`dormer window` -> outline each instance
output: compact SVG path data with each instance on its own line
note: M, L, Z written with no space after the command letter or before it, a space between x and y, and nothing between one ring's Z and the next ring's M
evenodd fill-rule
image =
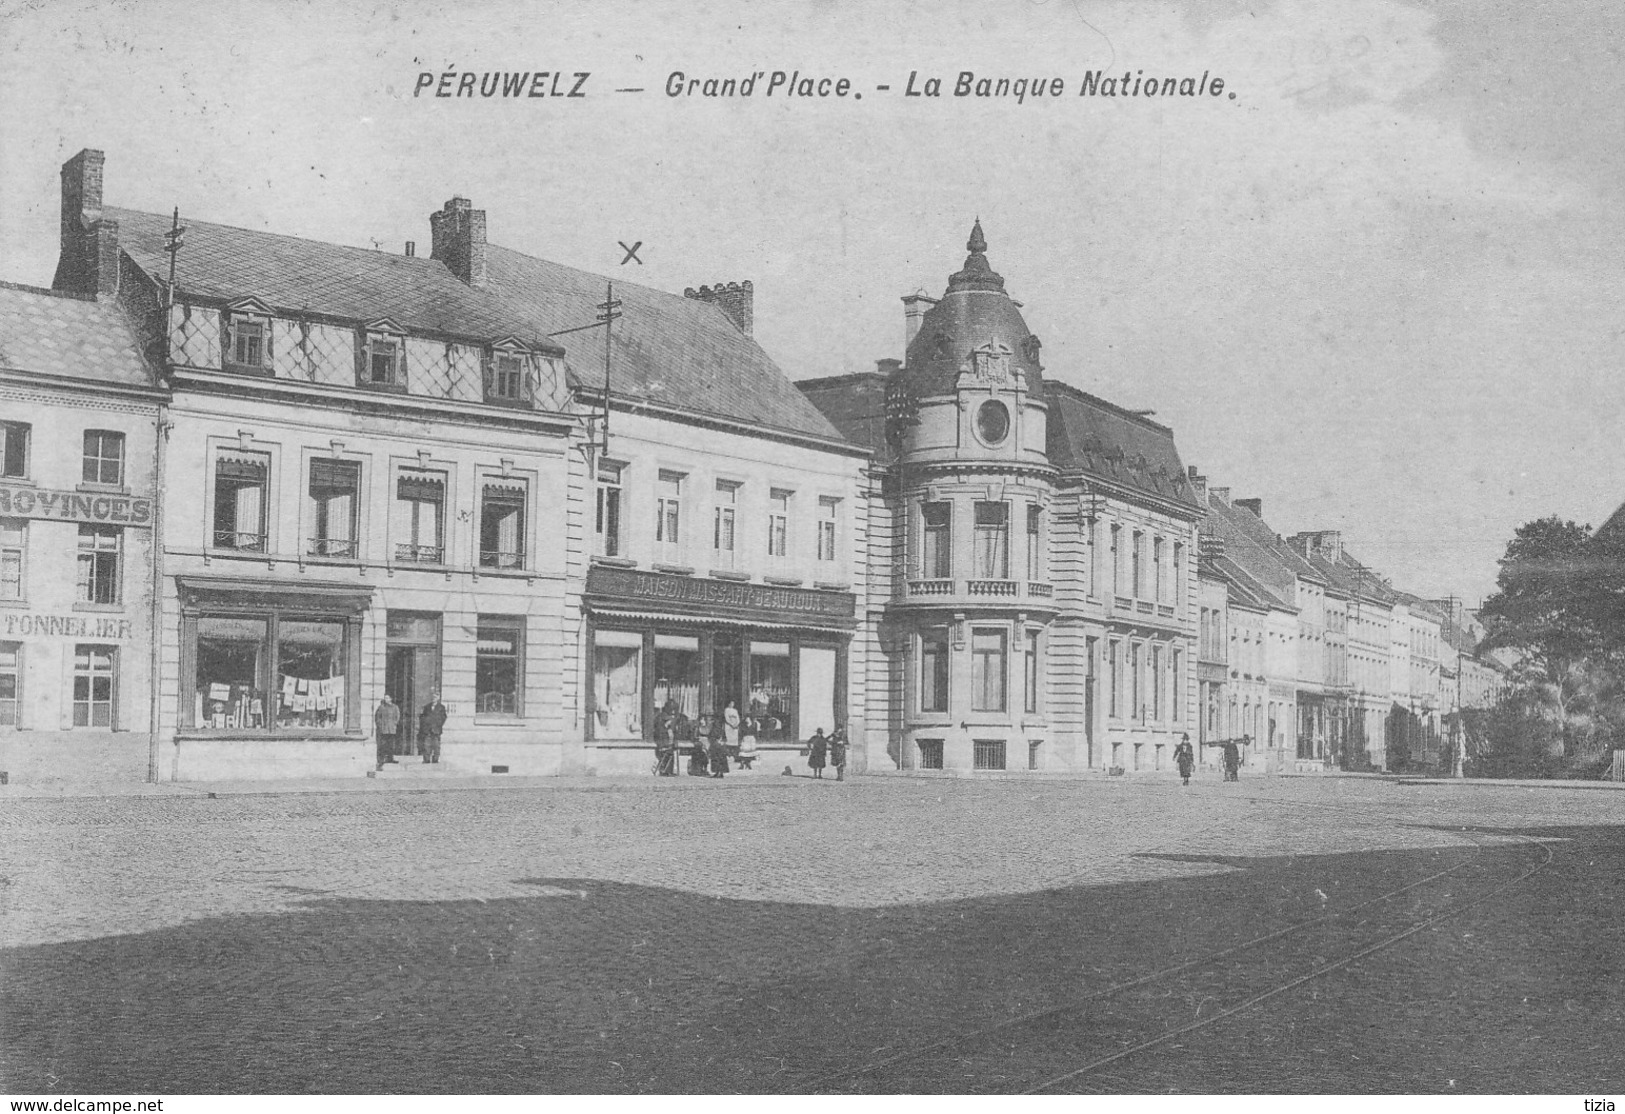
M264 374L271 372L271 320L269 308L257 298L243 298L229 304L224 309L223 355L227 370L246 371Z
M360 334L358 357L357 379L360 386L369 388L402 391L406 390L405 345L404 331L393 320L383 319L368 324Z
M263 366L264 324L258 321L250 320L237 320L232 322L232 362L240 366L258 368Z
M372 337L368 342L367 368L368 380L371 385L395 385L398 378L399 359L398 342L392 338Z
M524 405L529 401L531 380L530 354L528 348L515 337L504 337L493 342L485 368L484 396L486 402L510 405Z
M523 357L515 353L499 352L494 356L488 390L489 399L496 401L519 401L523 399L525 375Z

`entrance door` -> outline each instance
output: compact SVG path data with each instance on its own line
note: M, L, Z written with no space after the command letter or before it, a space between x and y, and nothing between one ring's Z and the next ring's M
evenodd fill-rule
M711 712L720 718L730 702L743 715L744 705L742 687L742 639L738 634L730 632L719 632L713 635L712 648L711 691Z
M418 754L418 721L420 710L439 689L440 616L390 612L386 651L385 689L400 708L402 716L396 751L403 754Z
M414 647L390 646L387 651L385 689L401 710L401 721L396 748L400 754L415 754L417 711L418 707Z

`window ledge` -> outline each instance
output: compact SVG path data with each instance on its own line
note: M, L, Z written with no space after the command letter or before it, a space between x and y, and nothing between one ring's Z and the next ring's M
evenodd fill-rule
M762 578L765 584L776 586L793 587L802 585L804 579L797 577L766 575Z
M524 716L487 713L476 713L473 718L473 722L480 726L501 726L518 727L525 726L527 722Z
M122 613L125 609L122 603L103 604L76 602L72 605L71 610L77 612L106 613Z
M229 373L264 378L275 378L274 368L264 365L256 365L242 364L231 361L223 361L221 370Z
M533 579L538 575L536 571L528 568L500 568L489 566L475 566L472 571L479 577L488 577L518 579Z
M0 599L0 608L19 609L27 609L29 605L27 599Z
M635 568L639 562L630 558L600 555L593 555L590 563L618 568Z
M300 559L302 563L306 564L326 566L357 567L364 565L364 560L359 557L338 557L326 555L316 555L306 554Z
M76 485L75 490L79 492L107 495L120 495L127 496L131 493L129 486L114 484L101 484L85 482Z
M749 581L752 577L752 573L735 570L715 569L709 569L709 575L714 578L732 581Z
M851 587L850 582L814 581L814 587L819 589L845 591L849 591Z
M363 380L358 380L357 387L362 390L386 394L394 394L405 395L409 393L408 385L404 383L380 383Z
M655 571L675 575L692 576L696 570L693 567L655 562L652 567Z

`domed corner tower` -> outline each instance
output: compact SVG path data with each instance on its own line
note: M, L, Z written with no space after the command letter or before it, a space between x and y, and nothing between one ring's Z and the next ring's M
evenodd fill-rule
M1039 359L1040 347L986 256L987 244L978 220L968 242L969 255L938 301L921 294L904 298L909 331L905 365L891 374L887 402L896 452L893 512L905 535L897 538L906 555L882 626L902 697L896 755L900 768L957 770L1045 769L1054 748L1045 662L1056 609L1049 540L1057 470L1050 465L1046 446L1048 408Z
M902 449L912 463L944 461L986 461L990 463L1046 465L1047 407L1042 386L1041 345L1004 289L1004 279L988 264L986 240L978 219L967 243L969 254L961 270L950 276L946 293L924 314L910 339L897 386L917 405L918 424L906 432Z

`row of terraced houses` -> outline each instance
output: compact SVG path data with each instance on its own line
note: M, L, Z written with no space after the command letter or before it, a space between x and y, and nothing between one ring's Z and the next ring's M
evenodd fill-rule
M1185 735L1210 759L1230 740L1259 771L1385 767L1392 753L1449 767L1460 708L1488 703L1500 681L1460 603L1407 596L1346 552L1334 532L1276 536L1255 500L1235 500L1181 462L1170 429L1046 374L1041 345L990 263L980 225L942 295L904 297L904 354L863 373L793 383L753 338L752 284L723 282L672 294L607 279L489 243L484 212L456 197L430 216L429 253L365 250L114 207L104 200L103 153L86 149L62 167L60 259L52 290L0 283L0 770L16 780L359 776L379 766L373 712L386 693L404 712L396 749L418 753L419 715L437 697L447 710L438 769L467 773L648 773L655 737L754 736L767 770L795 764L813 732L846 729L859 770L1165 771Z

